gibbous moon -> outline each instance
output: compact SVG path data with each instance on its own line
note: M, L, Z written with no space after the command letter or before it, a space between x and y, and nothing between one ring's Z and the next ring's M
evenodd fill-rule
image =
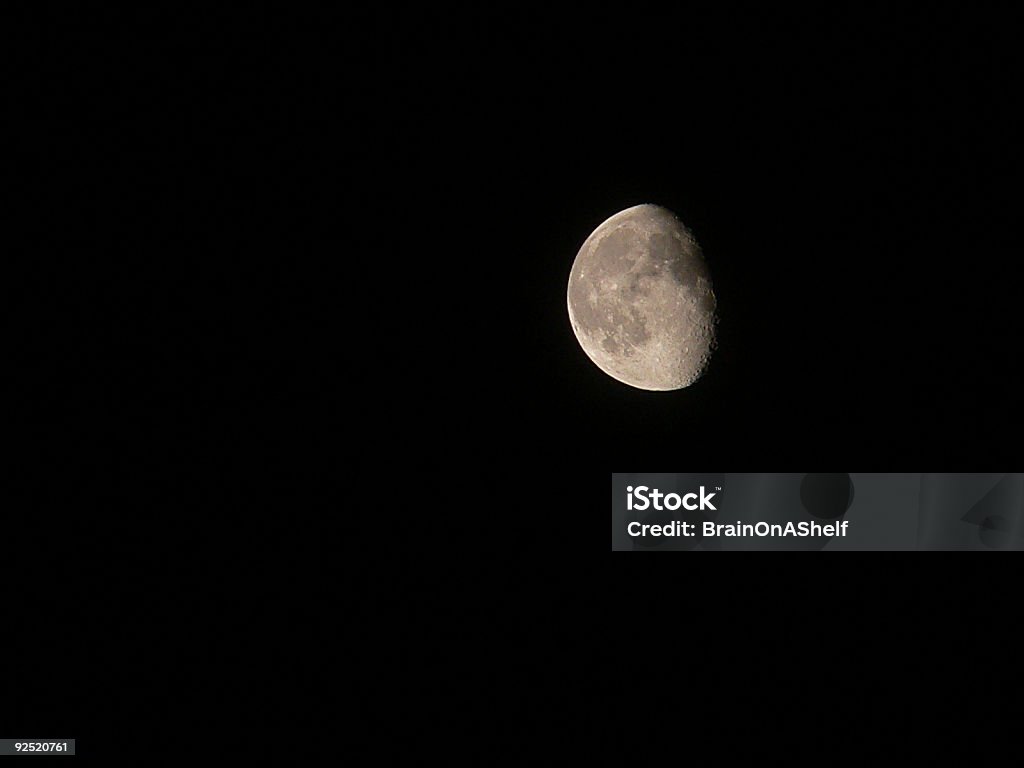
M671 212L657 205L644 204L623 210L606 220L586 239L577 255L570 274L567 295L569 317L577 339L588 356L604 372L629 386L652 391L676 390L693 384L704 372L715 343L716 303L709 272L700 249L690 232Z

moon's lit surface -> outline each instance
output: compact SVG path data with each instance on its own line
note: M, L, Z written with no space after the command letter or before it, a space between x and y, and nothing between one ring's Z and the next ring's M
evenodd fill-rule
M570 274L567 295L570 320L577 339L588 356L603 371L621 382L644 390L663 391L687 387L703 375L715 343L715 300L710 275L700 249L690 232L671 212L657 205L645 204L626 209L605 220L586 240L577 255Z

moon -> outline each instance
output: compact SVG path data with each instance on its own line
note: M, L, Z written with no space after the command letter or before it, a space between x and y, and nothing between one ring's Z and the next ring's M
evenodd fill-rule
M715 345L716 301L709 272L701 250L691 233L669 209L647 203L625 209L600 224L581 246L570 272L567 294L568 311L572 328L583 350L600 369L618 381L646 391L669 391L687 387L703 376Z

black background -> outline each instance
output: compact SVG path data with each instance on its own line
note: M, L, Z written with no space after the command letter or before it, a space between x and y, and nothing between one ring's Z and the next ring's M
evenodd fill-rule
M1019 403L1017 281L1020 153L1009 79L1012 49L999 24L936 10L925 20L872 13L816 17L774 12L750 14L692 9L676 16L649 12L597 15L581 25L562 19L528 17L456 22L433 16L406 18L391 31L391 47L378 58L363 170L378 181L388 206L385 220L412 236L399 248L420 278L413 289L431 322L422 332L410 393L428 395L441 424L461 413L475 438L454 452L472 463L481 439L528 461L604 471L611 466L722 463L781 467L818 462L869 469L924 464L968 470L1008 462L1016 455ZM674 210L701 242L713 273L721 318L720 347L705 378L687 390L668 394L635 391L600 373L579 349L568 324L564 293L571 262L587 234L612 213L646 201Z
M522 671L548 640L530 630L604 632L602 597L625 588L580 553L604 550L608 483L612 470L673 468L993 471L1019 456L1020 123L1016 114L1012 27L937 7L903 20L879 5L844 13L749 12L716 4L667 15L642 8L571 15L397 9L316 15L71 12L25 23L15 94L28 238L13 311L18 395L30 422L13 536L47 537L51 545L8 564L21 583L83 607L82 632L102 641L99 652L21 627L22 653L130 676L148 702L187 679L204 701L225 708L258 667L311 696L330 687L304 661L332 658L340 636L324 619L358 614L357 628L411 616L396 637L419 651L410 664L439 675L496 631L525 652L509 668ZM598 224L621 209L646 201L666 206L691 227L710 264L721 315L719 347L703 380L674 394L635 391L599 372L575 342L565 307L566 280L578 247ZM84 678L58 703L69 729L86 709L112 722L130 702L96 703ZM337 592L364 594L397 577L398 586L360 615ZM299 651L268 650L260 639L294 631ZM157 733L166 713L157 705L132 714ZM623 693L602 679L562 691ZM478 591L483 577L498 577L495 591ZM533 604L530 624L512 617Z
M426 10L292 18L151 14L107 19L101 36L73 34L85 21L72 14L35 28L22 111L25 126L44 142L21 156L45 190L32 199L40 253L25 278L25 347L90 384L61 393L61 408L100 418L106 427L231 443L234 428L273 445L294 428L308 440L358 430L363 451L448 437L450 458L473 462L482 443L515 462L520 451L606 470L628 462L800 463L810 458L872 470L911 461L937 469L988 469L1010 457L1018 419L1019 120L1012 106L1012 50L1002 25L937 9L926 19L902 19L877 13L821 15L700 10L594 14L583 20L520 13L479 15ZM719 348L705 378L685 391L637 392L600 373L579 349L568 323L564 297L568 272L581 242L608 215L644 201L667 206L693 230L711 266L721 317Z

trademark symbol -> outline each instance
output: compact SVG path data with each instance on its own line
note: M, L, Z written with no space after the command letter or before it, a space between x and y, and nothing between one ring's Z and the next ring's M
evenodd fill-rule
M716 491L722 491L722 487L716 487Z

